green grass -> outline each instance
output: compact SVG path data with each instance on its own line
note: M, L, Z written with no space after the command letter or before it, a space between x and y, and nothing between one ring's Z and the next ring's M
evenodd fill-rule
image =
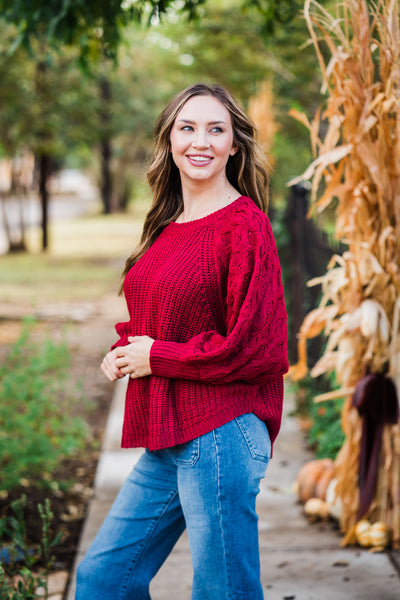
M126 258L138 241L143 223L143 210L139 209L134 213L105 216L101 215L53 223L50 233L50 247L48 252L39 254L40 240L40 230L29 230L27 238L30 252L26 254L12 254L0 256L0 304L18 303L24 306L34 306L48 302L90 301L107 293L115 293L118 289L120 281L120 274Z
M140 211L135 212L111 215L98 215L56 222L52 224L50 231L50 252L52 256L59 257L63 256L90 257L101 257L112 258L127 254L137 242L141 232L144 216ZM29 247L35 254L39 252L40 246L40 229L32 229L28 238Z
M47 302L62 302L92 300L106 293L117 290L119 279L119 265L108 263L104 260L65 258L55 258L39 255L9 255L0 258L0 303L16 303L33 306Z

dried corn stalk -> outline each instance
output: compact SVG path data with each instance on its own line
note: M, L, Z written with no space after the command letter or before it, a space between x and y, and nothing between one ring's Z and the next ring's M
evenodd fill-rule
M248 112L257 127L258 135L258 141L263 150L270 162L273 162L271 155L274 137L277 130L277 125L275 121L275 117L273 103L273 95L272 84L270 80L265 80L260 87L259 91L255 95L250 98Z
M379 0L370 12L365 0L344 0L335 14L330 14L314 0L306 0L305 16L323 75L322 91L328 93L325 111L318 111L312 123L296 111L291 113L308 127L315 159L303 175L289 184L305 179L312 179L312 208L320 213L332 202L336 203L336 237L349 246L343 256L333 256L323 277L310 281L309 285L322 284L323 295L320 306L309 314L304 321L299 334L299 362L292 370L292 376L300 379L307 371L306 340L324 331L328 338L326 351L310 372L315 376L334 369L341 389L320 398L347 397L341 419L346 438L336 462L338 483L337 490L343 505L342 527L348 534L356 521L358 502L358 461L362 421L351 404L351 396L357 383L365 373L388 373L395 382L400 398L400 40L398 0ZM391 527L394 547L400 545L400 434L398 425L385 426L376 493L367 516L374 520L384 520ZM325 122L324 136L320 137L321 119Z

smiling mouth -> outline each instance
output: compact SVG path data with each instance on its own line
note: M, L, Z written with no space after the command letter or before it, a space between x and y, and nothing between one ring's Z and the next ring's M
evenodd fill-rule
M200 155L187 155L187 158L192 161L194 162L201 163L205 163L210 161L214 158L210 156Z

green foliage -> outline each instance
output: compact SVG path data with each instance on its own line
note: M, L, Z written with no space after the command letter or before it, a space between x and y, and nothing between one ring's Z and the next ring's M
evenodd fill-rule
M310 34L299 10L298 17L285 26L277 24L273 35L264 35L263 39L268 53L268 62L272 73L275 104L275 112L278 129L274 142L272 153L275 159L274 178L274 191L281 200L288 195L287 182L304 170L312 160L309 131L289 114L290 109L294 108L309 115L313 115L321 101L320 87L321 83L319 71L315 67L315 54L312 47L306 44Z
M311 426L308 431L308 441L315 451L318 458L328 458L335 459L344 442L344 434L341 427L341 412L344 400L340 399L327 401L320 403L315 403L314 399L318 394L326 392L337 387L334 381L334 376L328 377L322 377L315 379L308 375L302 381L295 383L294 390L296 401L296 415L311 420Z
M277 23L282 24L287 24L296 16L299 10L301 3L294 0L246 0L244 7L254 7L260 12L263 17L265 30L269 33L273 32Z
M34 154L46 153L58 160L63 159L67 152L96 141L97 131L96 111L97 107L97 99L92 90L91 81L77 69L75 59L77 54L68 49L61 55L35 44L35 56L29 56L21 48L10 56L8 50L13 38L13 28L3 26L0 42L0 78L2 82L0 89L0 147L10 158L22 149L30 149Z
M33 40L42 40L55 47L65 45L78 47L80 63L85 67L100 57L116 58L124 29L128 23L134 22L139 23L145 21L149 24L158 23L162 15L184 13L191 20L200 15L199 9L207 0L109 0L103 3L96 0L66 0L62 3L57 0L36 0L32 2L24 0L0 0L0 15L8 24L12 24L16 30L10 53L22 46L32 52ZM286 24L296 16L299 6L297 0L243 0L240 6L244 9L255 10L262 20L264 29L268 32L273 32L275 22Z
M42 525L41 542L39 546L34 548L30 547L27 542L27 534L24 517L24 511L26 507L26 497L23 496L12 504L13 515L0 519L0 539L3 541L7 540L7 544L2 547L2 556L0 561L0 597L9 600L33 600L37 598L48 599L48 575L54 561L50 550L59 543L61 538L61 532L52 537L50 529L53 516L48 499L44 505L38 504L38 510ZM42 565L38 572L37 568L38 564Z
M74 401L66 385L69 361L68 349L65 343L56 343L49 339L39 342L32 341L33 325L28 323L0 369L0 470L2 474L0 485L0 491L6 491L27 482L37 485L51 485L51 476L63 458L70 456L84 445L87 433L86 425L81 418L71 417L71 405Z
M145 18L149 23L157 19L172 5L177 4L170 0L109 0L103 3L96 0L66 0L62 3L58 0L36 0L32 2L24 0L0 0L0 13L3 19L17 28L17 34L10 50L10 54L21 45L32 52L33 40L44 39L46 43L55 46L64 44L79 47L81 63L87 67L89 60L101 57L115 58L121 39L121 33L125 25L132 21L140 22ZM205 0L183 0L179 3L181 11L188 13L190 17L194 16L199 5L203 4Z
M328 458L335 459L338 452L342 446L344 441L344 434L341 427L341 411L344 399L330 400L320 404L313 403L310 412L310 416L313 420L313 424L309 432L309 441L316 449L316 454L318 458Z
M233 6L218 8L210 6L201 19L192 23L175 22L167 19L157 27L152 28L147 37L153 47L153 52L160 52L160 48L167 47L160 57L166 68L173 66L172 79L173 84L172 93L192 83L204 80L218 83L228 88L242 103L246 104L250 96L256 92L257 86L270 72L268 61L268 53L261 37L263 20L258 13L252 18L246 13Z

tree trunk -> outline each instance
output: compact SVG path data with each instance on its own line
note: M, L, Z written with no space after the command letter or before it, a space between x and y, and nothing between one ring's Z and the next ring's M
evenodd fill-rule
M27 230L25 229L24 210L23 208L24 202L23 198L20 194L17 199L19 212L19 229L20 231L18 243L18 251L26 252L25 231Z
M7 239L8 245L8 251L11 252L12 242L11 232L5 205L6 201L6 198L5 198L2 193L0 196L1 200L1 207L3 220L4 232Z
M50 156L44 153L38 157L39 167L39 192L41 204L42 216L42 221L41 225L42 229L42 250L45 251L48 249L48 211L49 195L47 186L50 173Z
M8 245L8 253L26 252L25 233L25 225L23 220L22 199L17 197L16 196L15 201L18 202L19 216L19 232L15 235L13 235L7 214L6 205L7 197L1 194L1 210L5 235Z
M37 100L41 107L40 121L40 125L38 133L37 156L39 181L39 195L41 204L42 218L41 226L42 230L42 251L48 250L48 208L49 196L47 184L50 175L51 161L51 157L48 149L51 144L52 137L48 127L48 119L49 117L47 108L48 102L48 89L49 83L47 79L48 67L45 60L39 60L37 64L36 75L36 86Z
M102 77L99 82L101 103L100 112L100 125L102 130L100 146L101 150L101 196L103 204L103 210L104 214L108 214L112 213L112 176L111 171L112 145L110 131L110 125L111 117L110 106L112 94L111 83L106 77Z

